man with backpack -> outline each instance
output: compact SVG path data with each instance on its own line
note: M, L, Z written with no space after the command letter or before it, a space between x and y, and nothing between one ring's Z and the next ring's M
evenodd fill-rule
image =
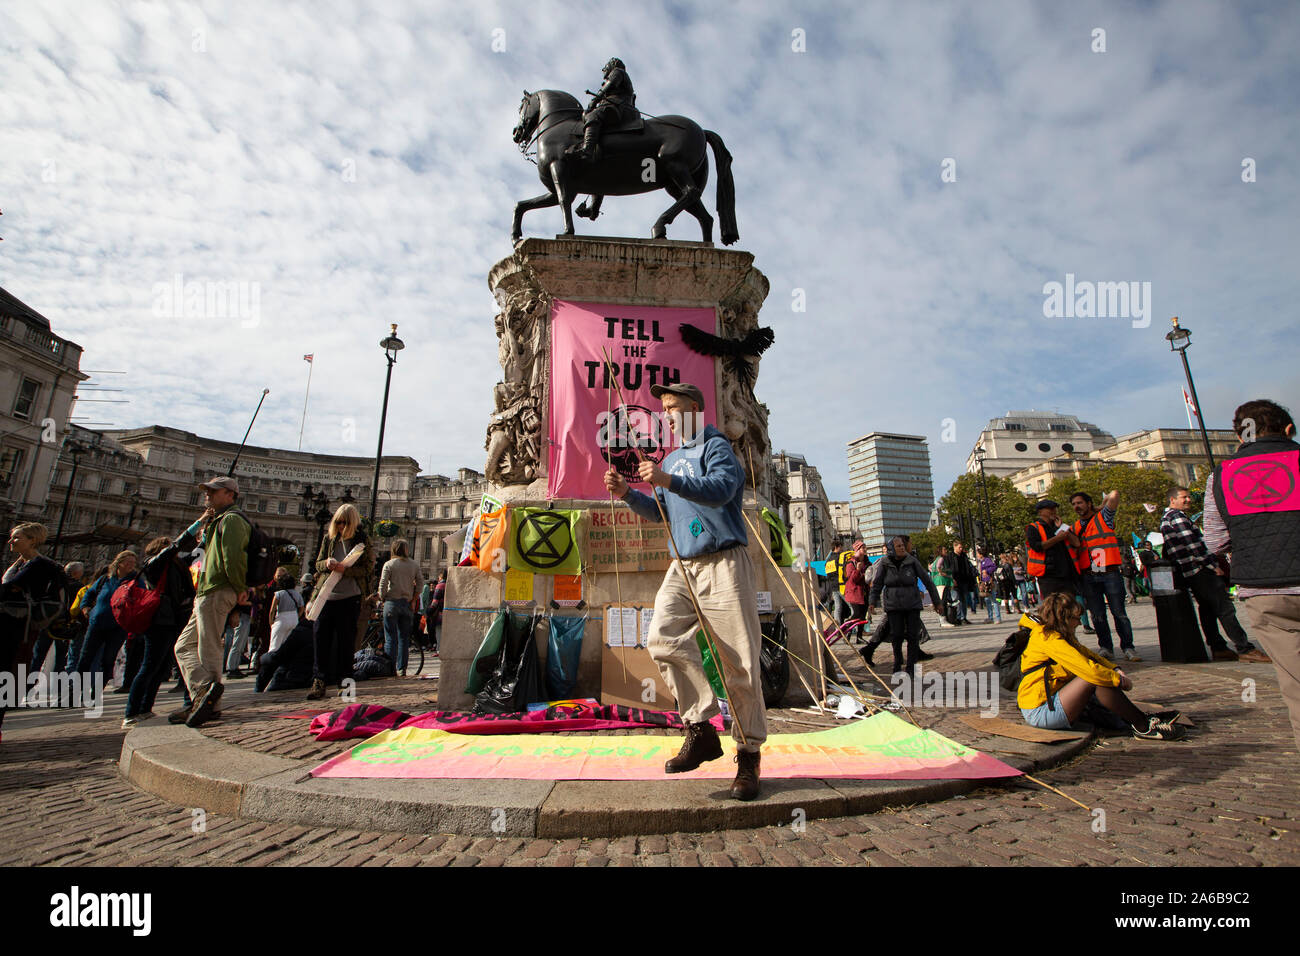
M175 643L176 658L193 704L169 716L170 722L196 727L211 719L224 688L221 682L223 667L223 636L226 619L247 587L248 549L253 525L234 507L239 487L233 477L222 476L200 485L206 497L207 508L195 526L201 526L200 543L205 553L191 617Z

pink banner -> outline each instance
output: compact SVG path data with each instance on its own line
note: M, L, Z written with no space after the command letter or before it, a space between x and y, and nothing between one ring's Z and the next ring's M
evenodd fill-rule
M638 457L631 446L634 442L649 459L659 462L676 444L662 421L662 403L649 392L653 384L691 383L701 388L705 401L703 423L716 424L714 358L691 351L681 340L679 325L684 322L716 335L716 316L713 308L674 308L553 301L551 337L551 379L548 424L548 498L606 499L603 476L610 460L629 482L635 479ZM603 364L606 351L613 363L627 407L622 406Z

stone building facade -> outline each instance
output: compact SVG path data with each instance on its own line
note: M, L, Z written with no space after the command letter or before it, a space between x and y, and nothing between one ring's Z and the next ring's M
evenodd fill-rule
M80 371L82 347L53 333L49 320L8 292L0 288L0 524L6 528L17 521L38 520L45 510L50 480L71 411L77 385L90 376Z
M114 542L71 544L60 549L59 560L84 560L97 566L118 549L161 535L176 536L203 511L199 482L227 473L238 444L201 437L188 431L158 425L142 428L101 432L72 426L50 485L49 502L39 517L54 536L62 520L64 537L120 538ZM323 493L330 513L346 500L353 500L363 515L368 511L374 472L374 457L329 455L245 445L235 470L240 486L240 507L268 534L313 561L321 534L316 505L307 500ZM419 474L419 463L410 457L385 455L381 462L376 516L396 523L426 575L433 576L447 564L448 552L443 539L468 523L488 486L480 473L462 468L455 478ZM379 551L388 550L380 538Z

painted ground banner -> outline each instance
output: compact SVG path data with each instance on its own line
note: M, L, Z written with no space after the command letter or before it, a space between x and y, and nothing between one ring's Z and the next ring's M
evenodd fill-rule
M636 478L637 457L630 445L634 440L649 459L659 462L672 447L667 430L659 426L662 404L649 393L653 384L688 382L699 386L705 399L704 424L717 424L713 358L692 352L681 340L679 325L684 322L715 335L717 319L713 308L676 308L585 303L555 300L552 307L551 338L551 380L548 415L548 498L607 499L602 477L607 467L607 444L614 465L628 481ZM608 391L613 389L604 366L604 350L613 362L627 407L622 407L615 391L611 418Z
M733 740L723 737L724 756L688 773L665 776L662 763L678 751L682 739L675 735L600 736L460 735L439 730L403 729L381 733L311 771L315 777L368 778L602 780L731 779L735 773ZM885 712L841 726L805 734L779 734L769 737L763 748L763 779L785 778L900 779L974 779L1018 776L1021 772L993 758Z

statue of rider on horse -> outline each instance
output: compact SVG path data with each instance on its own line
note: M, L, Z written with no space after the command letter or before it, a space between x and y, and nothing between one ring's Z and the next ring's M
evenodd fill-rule
M612 57L604 67L604 81L584 112L576 97L559 90L524 91L513 139L524 153L535 145L538 174L548 193L516 203L511 239L521 240L524 212L558 205L562 208L566 235L573 235L573 200L582 193L593 197L579 206L578 214L595 220L605 195L633 195L664 189L676 200L652 226L651 238L665 239L667 227L681 211L688 211L700 222L703 240L711 243L714 220L701 201L708 178L708 153L711 148L717 173L717 207L723 245L738 242L731 157L720 137L686 117L671 115L642 118L635 105L635 93L623 61Z

